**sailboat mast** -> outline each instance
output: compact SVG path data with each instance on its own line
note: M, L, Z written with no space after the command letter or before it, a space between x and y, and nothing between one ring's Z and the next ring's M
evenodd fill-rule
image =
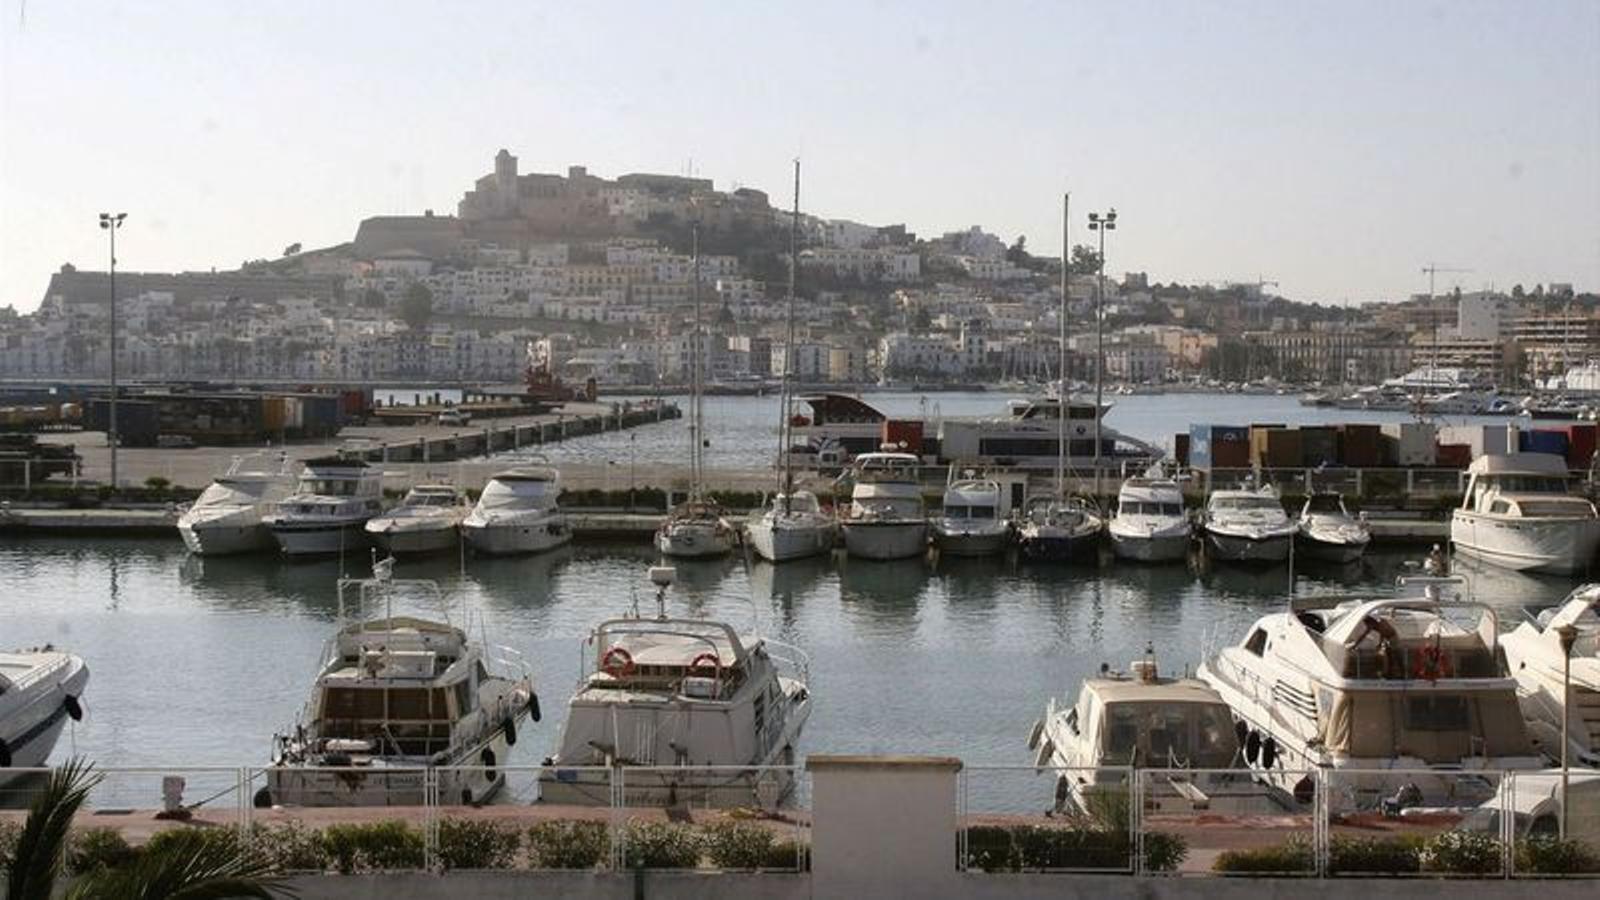
M787 328L784 361L780 427L780 451L783 455L783 509L786 514L789 510L790 496L793 490L792 441L788 436L791 381L794 375L796 282L798 265L798 237L800 182L800 161L797 157L794 161L794 184L790 234L790 254L787 291Z
M701 354L702 348L700 294L700 271L698 238L699 222L697 216L691 224L692 240L691 252L692 260L692 280L691 287L693 318L690 359L691 365L691 414L690 433L692 441L691 456L691 499L699 500L702 492L702 395L703 391Z
M1058 318L1058 367L1060 378L1060 387L1058 392L1057 427L1058 450L1055 476L1057 501L1065 501L1065 462L1067 450L1068 377L1067 324L1070 277L1070 192L1065 192L1063 203L1063 246L1061 284L1061 302Z

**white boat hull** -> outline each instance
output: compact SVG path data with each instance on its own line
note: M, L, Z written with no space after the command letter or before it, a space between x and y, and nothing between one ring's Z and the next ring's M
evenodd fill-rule
M665 556L690 559L722 556L731 552L734 544L733 531L720 523L700 522L669 522L656 532L655 541L657 550Z
M73 717L72 706L82 713L81 697L88 680L88 668L79 658L71 657L63 668L45 675L43 679L18 690L13 688L0 699L0 770L38 768L46 764L62 732ZM0 785L8 779L0 774Z
M266 770L266 788L253 799L257 806L313 807L418 807L426 805L423 763L417 768L374 766L320 767L277 765ZM487 802L505 783L505 774L498 766L507 762L509 750L504 731L496 731L493 738L458 759L454 764L464 768L439 767L434 770L439 780L438 791L439 802L444 805L466 805Z
M951 528L936 523L933 527L933 543L942 555L959 556L987 556L1003 552L1010 542L1011 534L1009 527L1002 523L987 529Z
M1324 540L1303 532L1299 536L1299 551L1308 558L1332 563L1349 563L1361 559L1370 541L1346 541Z
M1575 518L1514 521L1502 516L1488 516L1464 510L1456 510L1452 517L1451 538L1457 553L1495 565L1519 571L1565 574L1585 571L1591 566L1600 543L1600 519Z
M1182 560L1186 558L1190 545L1190 536L1187 531L1162 533L1142 533L1116 529L1114 519L1109 531L1113 553L1120 559L1144 562L1161 562Z
M745 529L752 548L759 558L772 562L780 562L812 557L833 551L838 529L834 525L775 524L764 516L752 523Z
M375 546L390 555L420 555L452 551L459 548L460 540L457 526L449 523L440 523L430 527L387 530L377 530L369 527L366 531L368 537Z
M850 556L874 560L892 560L920 556L925 552L927 544L927 524L921 521L901 522L888 521L858 522L846 521L843 526L846 549Z
M271 528L272 534L282 553L292 557L338 555L362 550L368 547L367 535L364 530L365 520L345 520L341 521L295 521L274 523Z
M251 523L209 522L191 522L180 519L177 528L184 543L190 552L204 556L219 556L240 554L274 549L276 545L272 531L259 521Z
M526 523L465 524L461 529L466 541L475 553L490 556L532 554L552 550L570 542L572 535L564 519L550 518Z
M1292 534L1277 534L1259 537L1226 533L1207 529L1206 534L1207 548L1213 559L1230 562L1255 563L1274 563L1287 561L1291 548Z

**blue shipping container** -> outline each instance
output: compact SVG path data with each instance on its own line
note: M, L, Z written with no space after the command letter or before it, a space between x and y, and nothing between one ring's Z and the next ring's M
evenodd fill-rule
M1524 430L1519 433L1519 450L1523 452L1550 454L1566 457L1569 439L1565 432L1550 430Z
M1250 432L1248 426L1214 425L1191 425L1189 453L1189 463L1192 468L1204 469L1217 468L1240 468L1248 466Z

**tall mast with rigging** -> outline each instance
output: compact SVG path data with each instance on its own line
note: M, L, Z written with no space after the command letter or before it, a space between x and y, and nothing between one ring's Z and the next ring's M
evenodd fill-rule
M1063 202L1063 246L1061 284L1061 302L1058 318L1059 341L1058 348L1058 365L1060 380L1057 402L1057 431L1058 449L1055 475L1057 502L1065 502L1065 462L1067 451L1067 423L1069 388L1067 330L1068 304L1070 281L1070 192L1065 192Z
M787 324L780 406L779 450L782 463L782 494L783 512L788 513L793 487L792 448L791 444L792 436L789 414L791 383L794 374L796 283L798 264L798 242L800 175L800 160L796 157L794 164L793 208L791 218L787 296Z
M699 221L697 213L691 223L692 282L691 286L693 317L690 354L691 372L690 382L691 394L691 414L689 430L691 438L691 500L701 500L703 475L702 454L703 439L702 404L702 345L700 296Z

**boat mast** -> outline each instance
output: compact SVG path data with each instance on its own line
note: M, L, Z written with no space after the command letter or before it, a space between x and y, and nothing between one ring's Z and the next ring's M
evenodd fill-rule
M791 495L793 491L792 446L789 419L791 380L793 376L796 332L795 327L795 289L798 265L797 248L799 216L800 162L797 157L794 161L794 184L790 234L790 253L787 292L787 328L780 407L779 451L781 455L783 467L782 482L782 507L785 514L789 512Z
M1059 504L1065 502L1065 462L1067 449L1068 379L1067 323L1070 276L1070 192L1065 192L1063 202L1063 247L1061 285L1061 302L1058 317L1058 367L1060 378L1057 409L1057 432L1058 450L1055 476L1056 480L1056 498Z
M689 430L692 442L691 453L691 481L690 500L700 500L702 492L702 375L701 362L702 340L701 327L699 246L698 242L699 222L697 213L691 221L692 282L691 286L693 317L690 354L691 370L690 384L691 392L691 417Z

